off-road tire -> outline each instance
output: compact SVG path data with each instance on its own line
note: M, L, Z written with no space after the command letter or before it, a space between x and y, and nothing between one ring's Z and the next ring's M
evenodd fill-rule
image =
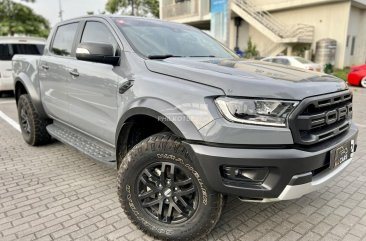
M130 150L121 162L118 173L118 192L119 200L123 209L128 217L140 230L153 237L162 240L187 241L191 241L199 239L207 235L215 226L221 215L223 204L223 195L212 191L207 185L202 175L195 166L190 157L187 150L180 139L172 134L163 133L154 135L142 141ZM138 195L139 190L138 188L141 182L141 176L149 165L154 165L157 163L165 163L172 164L172 169L176 168L189 175L193 181L198 199L195 211L189 219L177 224L167 223L162 220L154 219L146 210L142 205ZM159 196L161 195L159 190ZM163 199L167 197L163 196Z
M50 142L51 138L49 134L46 129L47 121L41 118L36 110L33 105L30 97L27 93L19 97L18 104L18 116L21 130L23 138L25 142L32 146L37 146L44 145ZM24 125L25 117L27 118L28 124L28 128L25 128Z

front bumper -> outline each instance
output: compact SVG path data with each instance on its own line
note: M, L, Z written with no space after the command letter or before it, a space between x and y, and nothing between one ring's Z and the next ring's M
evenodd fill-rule
M192 157L198 164L209 186L214 190L221 193L239 196L243 200L247 201L264 202L293 199L299 198L304 195L325 186L351 163L352 158L344 162L335 168L330 169L330 152L342 144L353 140L356 144L358 130L353 124L348 132L318 145L305 148L301 147L291 146L287 148L277 148L273 147L270 149L263 146L257 146L254 148L225 147L186 143L188 149ZM264 168L269 171L263 180L259 182L250 182L227 179L224 171L227 166L232 167L252 169L259 169Z

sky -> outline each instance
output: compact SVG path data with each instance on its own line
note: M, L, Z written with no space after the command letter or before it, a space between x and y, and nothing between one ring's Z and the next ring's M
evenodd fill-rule
M98 13L104 11L107 0L61 0L61 3L63 11L63 20L67 19L81 16L86 15L88 11L94 11L94 13ZM51 27L55 25L56 23L60 21L59 14L59 0L36 0L36 3L26 3L22 2L24 4L32 8L36 13L41 15L50 21ZM14 0L20 2L22 0Z

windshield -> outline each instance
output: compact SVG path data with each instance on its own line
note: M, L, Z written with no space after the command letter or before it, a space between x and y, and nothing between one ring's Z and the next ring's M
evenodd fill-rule
M148 19L120 18L114 18L115 23L133 48L137 52L148 58L181 57L210 57L229 58L238 57L233 53L224 47L217 41L201 31L192 27L181 24L169 23Z
M306 59L299 57L294 58L299 62L303 64L311 64L314 63Z
M44 45L40 44L0 44L0 60L11 61L13 56L16 54L33 55L43 55Z

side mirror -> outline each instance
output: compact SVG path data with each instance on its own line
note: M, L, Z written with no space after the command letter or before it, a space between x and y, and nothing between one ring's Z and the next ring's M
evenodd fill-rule
M120 57L118 56L114 56L114 50L112 44L84 42L86 43L81 43L77 46L76 53L76 58L79 60L94 62L107 64L116 65L118 64Z

